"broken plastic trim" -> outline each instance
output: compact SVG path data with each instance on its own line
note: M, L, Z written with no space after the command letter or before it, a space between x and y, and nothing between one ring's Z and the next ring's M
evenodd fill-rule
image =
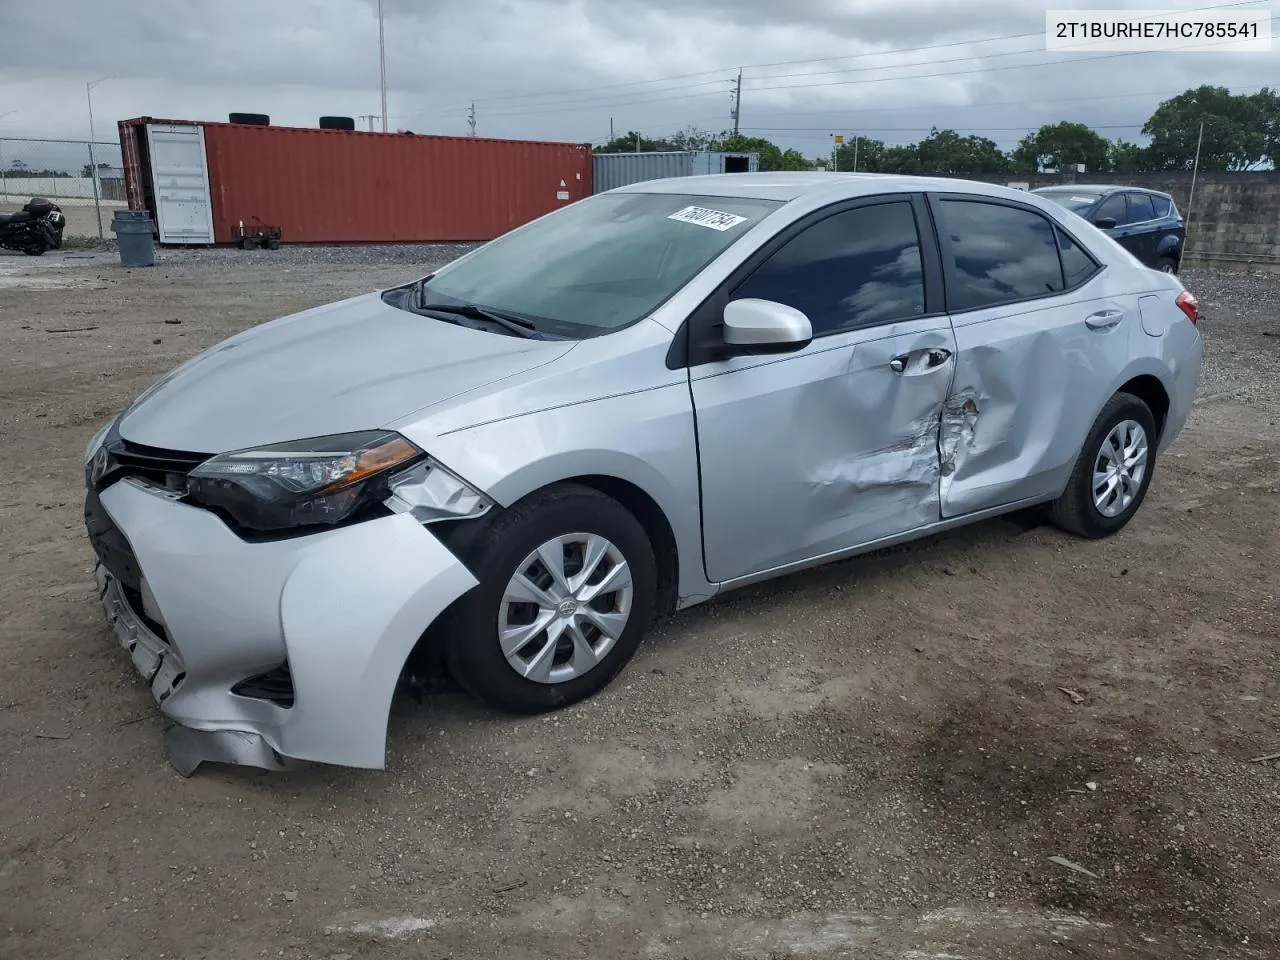
M383 504L395 513L408 513L423 525L448 520L474 519L483 515L493 506L493 501L435 461L429 459L413 466L392 478L389 483L390 495Z

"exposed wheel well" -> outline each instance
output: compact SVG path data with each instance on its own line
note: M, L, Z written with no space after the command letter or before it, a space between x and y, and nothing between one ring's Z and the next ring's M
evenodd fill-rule
M1141 375L1127 382L1119 388L1118 392L1129 393L1143 400L1151 410L1156 425L1157 441L1162 436L1169 409L1169 397L1163 385L1157 377L1150 375Z
M653 547L658 575L656 611L660 617L674 613L678 599L679 561L675 537L669 522L658 504L642 489L627 481L603 475L587 475L565 479L564 483L576 483L593 488L617 501L634 515L644 528Z

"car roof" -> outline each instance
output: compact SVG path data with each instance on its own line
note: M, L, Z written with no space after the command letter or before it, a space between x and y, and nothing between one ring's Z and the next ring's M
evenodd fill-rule
M712 197L771 200L786 202L809 196L823 196L832 200L889 192L931 191L940 192L962 192L1002 198L1025 198L1028 192L996 184L952 178L866 173L813 171L809 172L737 173L689 176L643 181L623 186L608 192L695 195Z
M1046 186L1038 188L1031 192L1040 193L1065 193L1070 192L1088 195L1096 195L1100 197L1122 191L1140 192L1171 199L1171 195L1165 192L1146 187L1122 184L1081 184L1077 183Z

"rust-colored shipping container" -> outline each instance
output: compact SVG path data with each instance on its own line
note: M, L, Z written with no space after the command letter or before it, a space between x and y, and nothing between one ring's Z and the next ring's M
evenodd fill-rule
M192 166L204 159L213 243L233 243L240 223L280 227L285 243L483 242L592 193L590 145L578 144L180 121L139 118L120 123L130 207L151 209L158 221L188 219L198 225L199 176ZM176 162L161 152L161 133L186 151ZM211 242L179 239L184 231L169 231L169 242ZM162 222L161 242L167 242Z

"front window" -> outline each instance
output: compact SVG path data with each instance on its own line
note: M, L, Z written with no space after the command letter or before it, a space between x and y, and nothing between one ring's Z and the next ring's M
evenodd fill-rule
M516 317L544 333L572 337L594 336L622 327L645 317L673 295L750 228L782 204L776 201L687 195L611 193L593 197L545 217L516 232L503 236L426 280L420 303L467 304Z

